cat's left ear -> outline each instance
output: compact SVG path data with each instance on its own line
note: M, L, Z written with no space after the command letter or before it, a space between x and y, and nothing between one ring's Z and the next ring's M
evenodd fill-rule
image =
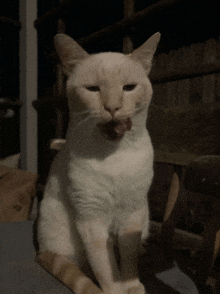
M70 37L65 34L58 33L54 38L54 43L56 51L58 55L63 66L63 70L66 75L68 76L72 73L73 68L77 61L87 58L89 55L77 42Z
M144 67L147 73L148 75L151 69L152 61L152 60L158 44L160 40L161 34L158 32L153 35L142 45L131 54L130 57L140 62Z

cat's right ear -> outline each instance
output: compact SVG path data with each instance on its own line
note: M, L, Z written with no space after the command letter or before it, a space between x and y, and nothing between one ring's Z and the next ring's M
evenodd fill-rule
M70 37L65 34L61 34L57 34L54 38L54 43L56 51L58 55L63 66L63 70L66 75L69 76L72 72L74 66L78 60L86 59L89 55L79 44Z
M144 67L147 74L149 74L150 70L151 70L152 60L158 44L160 40L161 34L158 32L153 35L142 45L132 53L130 54L131 58L132 58L139 61L143 66Z

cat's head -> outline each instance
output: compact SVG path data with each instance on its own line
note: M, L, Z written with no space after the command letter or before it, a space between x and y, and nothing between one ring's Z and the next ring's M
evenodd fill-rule
M104 131L108 132L108 127L112 128L118 138L122 137L126 131L130 130L132 125L132 117L143 108L147 108L150 102L152 94L152 88L148 76L151 69L152 60L160 38L160 33L156 33L145 42L144 44L129 55L125 55L121 53L115 53L109 52L90 55L76 42L70 37L64 34L57 34L55 37L55 46L63 67L63 72L68 76L66 92L69 102L70 112L84 112L89 111L91 116L96 118L99 124Z

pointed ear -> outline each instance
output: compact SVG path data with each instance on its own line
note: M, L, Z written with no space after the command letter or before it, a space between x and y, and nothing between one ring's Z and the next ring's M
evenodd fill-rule
M56 51L60 59L63 66L64 73L68 76L70 75L75 64L78 60L84 59L90 55L75 41L70 37L65 34L57 34L54 38L54 43Z
M144 67L147 72L148 75L151 69L152 61L152 60L158 44L160 40L161 34L158 32L153 35L142 45L137 49L130 55L131 57L132 58L140 62Z

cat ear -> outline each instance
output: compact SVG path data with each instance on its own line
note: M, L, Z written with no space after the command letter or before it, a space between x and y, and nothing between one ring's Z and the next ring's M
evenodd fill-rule
M144 67L147 72L148 75L151 69L152 61L152 60L158 44L160 40L161 34L158 32L153 35L142 45L137 49L130 55L131 57L132 58L139 61Z
M65 34L61 34L57 34L54 38L54 42L55 48L63 66L63 70L66 75L68 76L70 75L75 64L78 60L80 60L84 59L90 55L75 41L70 37Z

